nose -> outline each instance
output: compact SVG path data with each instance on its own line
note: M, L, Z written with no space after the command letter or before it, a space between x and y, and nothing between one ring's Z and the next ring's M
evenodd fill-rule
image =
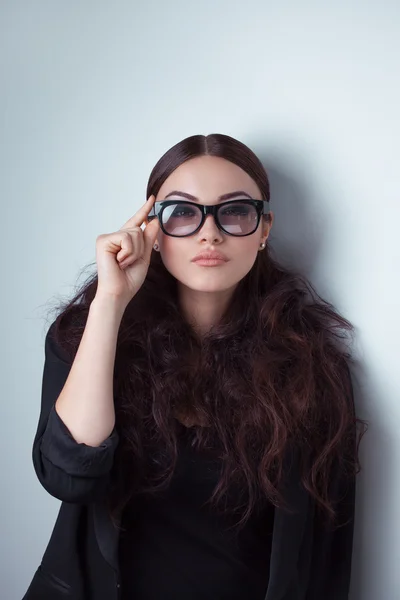
M215 219L213 215L207 215L202 227L197 234L200 239L212 240L213 242L222 240L222 233L216 224Z

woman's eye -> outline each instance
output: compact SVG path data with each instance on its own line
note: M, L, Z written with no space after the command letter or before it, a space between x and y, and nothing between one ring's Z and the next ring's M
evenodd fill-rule
M187 217L193 216L194 212L190 209L182 208L180 209L176 209L173 214L174 217L186 216Z
M231 207L226 209L222 211L222 214L230 216L243 216L248 214L248 210L247 207L240 206L242 207Z

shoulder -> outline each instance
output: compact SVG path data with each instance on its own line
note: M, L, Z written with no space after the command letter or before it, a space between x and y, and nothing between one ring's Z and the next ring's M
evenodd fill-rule
M58 319L55 319L48 328L45 338L45 356L47 360L60 361L71 365L72 358L70 353L65 345L65 332L62 332L59 325Z

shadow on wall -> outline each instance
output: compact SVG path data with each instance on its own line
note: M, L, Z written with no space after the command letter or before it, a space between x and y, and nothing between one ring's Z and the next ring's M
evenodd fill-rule
M322 242L324 227L321 218L322 202L317 214L312 204L312 193L308 191L306 181L298 176L289 176L287 162L284 170L279 168L278 163L274 164L269 158L264 158L261 154L260 158L266 168L270 182L271 200L271 209L275 216L274 222L269 239L271 246L279 260L284 266L294 267L303 274L312 279L312 275ZM328 220L324 226L328 227Z
M382 559L382 552L386 553L392 542L398 515L393 499L398 495L396 488L397 483L392 474L398 473L398 464L394 451L395 443L380 413L380 407L377 400L383 392L374 389L374 384L361 361L356 361L352 373L356 410L358 415L368 421L368 431L361 444L360 459L362 470L357 479L355 528L353 548L353 559L350 600L374 600L378 598L385 600L395 600L399 597L400 581L398 566L394 556L391 564ZM373 585L371 586L371 573L373 573ZM382 590L386 591L383 599Z
M379 395L362 361L357 358L356 349L358 345L357 334L355 329L354 360L352 375L357 416L368 421L368 430L361 443L360 452L361 472L357 478L356 511L350 600L370 600L381 597L380 589L393 590L393 596L384 600L393 600L397 597L393 577L397 577L392 568L379 558L380 550L386 548L394 534L389 529L390 519L380 517L394 511L391 498L396 497L394 487L396 483L391 474L396 473L395 459L391 437L380 415L376 400ZM318 264L323 251L324 232L329 229L329 216L324 217L324 203L315 198L312 188L296 169L296 175L290 175L290 165L285 161L284 167L280 169L279 162L261 154L260 158L268 172L271 189L271 210L276 214L270 237L271 246L277 259L285 266L294 268L313 282L318 279ZM366 574L374 572L374 589L365 589ZM325 298L324 294L316 282L316 290ZM375 540L373 547L366 540ZM331 290L334 297L334 281Z

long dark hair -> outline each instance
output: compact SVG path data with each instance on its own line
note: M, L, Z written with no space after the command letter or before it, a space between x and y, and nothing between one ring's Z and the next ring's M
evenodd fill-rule
M153 251L146 281L126 309L119 329L114 375L114 397L117 429L120 435L110 483L109 505L112 516L118 515L136 493L156 493L168 486L176 464L178 429L176 414L202 416L209 426L193 426L194 446L201 448L218 445L222 473L210 501L219 506L235 482L245 493L242 498L239 525L245 523L261 500L267 499L276 506L286 505L278 486L283 474L284 455L289 446L296 446L304 458L301 476L302 483L316 501L317 507L333 519L336 512L328 490L332 465L338 460L350 478L360 471L358 446L367 424L355 416L349 365L352 360L348 342L352 338L353 326L319 295L302 275L280 265L268 247L258 254L252 269L238 284L222 320L200 339L184 319L178 303L177 282L164 266L159 253ZM146 197L157 193L165 180L183 162L201 155L222 157L238 165L253 178L266 200L270 198L269 178L261 162L246 145L225 134L193 135L176 144L161 157L150 174ZM90 304L96 293L98 277L94 273L72 299L62 305L55 323L55 339L74 358L83 333ZM356 437L357 423L363 429Z

